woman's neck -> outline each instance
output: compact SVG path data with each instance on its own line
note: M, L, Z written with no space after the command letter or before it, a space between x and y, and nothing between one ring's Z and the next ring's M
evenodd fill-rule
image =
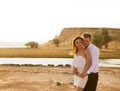
M83 49L83 48L79 48L78 51L84 50Z
M77 52L79 52L83 51L83 48L79 48Z

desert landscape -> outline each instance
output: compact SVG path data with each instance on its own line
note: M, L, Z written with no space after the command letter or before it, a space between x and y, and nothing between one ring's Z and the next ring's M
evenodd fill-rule
M99 58L100 67L99 68L99 78L97 87L96 91L120 91L120 13L117 11L120 7L120 0L0 0L0 91L75 91L73 83L73 75L71 69L71 62L75 55L70 55L70 53L73 48L73 41L75 37L81 37L86 32L90 33L91 37L90 39L92 44L96 45L99 49L100 53ZM80 51L78 52L84 56L87 56L85 52ZM88 40L86 42L90 43ZM92 54L90 55L94 58ZM85 46L82 47L85 48Z
M17 66L5 65L1 65L0 68L0 91L74 91L73 80L73 75L71 72L70 66L52 66L54 67L48 66ZM120 68L114 67L100 67L99 78L98 86L97 87L97 91L120 91Z
M74 90L73 81L73 75L71 72L70 64L69 66L68 66L58 65L60 66L48 65L47 66L41 65L28 65L30 64L22 65L16 65L12 64L4 65L6 64L1 64L0 67L0 91L76 91ZM28 47L22 48L0 48L0 58L73 58L73 56L70 56L69 53L70 52L72 47L71 42L72 38L77 35L84 32L92 32L97 30L99 28L64 28L61 32L59 36L60 42L61 40L59 47L56 47L53 43L53 41L49 41L46 43L38 46L38 48L32 48ZM99 75L99 79L96 91L120 91L120 67L100 67ZM114 40L111 41L108 45L108 49L105 49L104 47L100 49L100 59L120 59L120 47L117 45L120 45L119 39L120 39L119 35L120 31L120 29L114 29L110 28L108 29ZM49 53L48 51L49 49Z

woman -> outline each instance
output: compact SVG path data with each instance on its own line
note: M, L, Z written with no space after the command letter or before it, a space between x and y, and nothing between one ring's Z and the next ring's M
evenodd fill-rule
M90 55L88 50L84 48L83 41L84 40L80 37L76 37L73 41L73 46L72 44L73 47L71 52L70 55L74 55L74 60L73 60L71 68L72 68L72 71L74 75L74 84L76 91L83 91L84 88L87 82L88 78L88 76L85 76L84 73L86 73L86 72L89 68L91 63L90 62Z

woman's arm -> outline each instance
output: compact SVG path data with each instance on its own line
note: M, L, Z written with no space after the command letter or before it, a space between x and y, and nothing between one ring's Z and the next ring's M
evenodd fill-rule
M75 61L73 59L72 63L71 68L72 73L78 76L82 76L81 75L78 71L78 70L75 66Z
M73 74L78 75L79 73L76 67L72 66L71 69Z

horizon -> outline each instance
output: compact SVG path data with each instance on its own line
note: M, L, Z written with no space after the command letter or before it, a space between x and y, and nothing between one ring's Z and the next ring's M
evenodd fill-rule
M24 42L20 41L17 42L15 41L10 42L12 41L0 41L0 48L4 48L5 46L5 48L9 47L7 48L12 47L26 47L25 44L26 43L32 41L32 40ZM108 27L65 27L62 29L67 28L105 28L116 29L120 29L120 28ZM51 39L48 40L43 42L39 42L38 41L39 45L46 43L50 40L53 40ZM61 29L60 33L63 31ZM35 42L37 42L36 40ZM61 34L59 34L59 35L60 35Z

